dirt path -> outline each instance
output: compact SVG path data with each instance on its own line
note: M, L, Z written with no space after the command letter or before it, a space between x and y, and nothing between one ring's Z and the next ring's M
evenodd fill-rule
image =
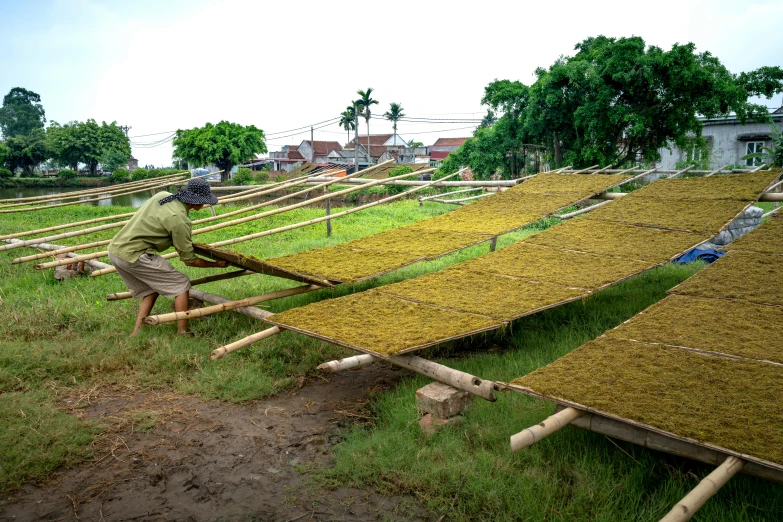
M89 419L102 419L119 428L100 438L93 461L58 475L44 487L28 486L0 502L0 521L157 521L308 521L429 520L425 510L411 498L387 497L347 487L333 491L321 489L311 483L301 467L308 464L329 465L331 448L340 441L342 431L353 423L364 421L362 407L371 391L382 390L405 374L384 364L367 368L308 381L298 390L252 404L234 405L166 394L147 393L137 394L104 391L70 399L71 406L77 402L88 405L78 410Z

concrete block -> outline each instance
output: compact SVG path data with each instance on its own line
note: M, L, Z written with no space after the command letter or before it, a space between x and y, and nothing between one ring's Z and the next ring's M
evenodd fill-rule
M454 416L447 419L439 419L430 413L426 413L419 421L419 425L423 432L428 436L433 435L440 427L461 422L464 421L464 417L460 415Z
M438 382L433 382L423 387L416 391L417 404L420 411L431 414L438 419L448 419L464 412L473 400L473 395L469 393Z

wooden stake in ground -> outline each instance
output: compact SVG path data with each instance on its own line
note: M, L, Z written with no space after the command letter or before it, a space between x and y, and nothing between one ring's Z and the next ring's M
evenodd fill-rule
M727 483L729 479L742 470L745 464L743 460L733 456L729 456L722 464L706 477L664 517L659 522L685 522L691 519L694 514L713 496L717 493L719 489Z

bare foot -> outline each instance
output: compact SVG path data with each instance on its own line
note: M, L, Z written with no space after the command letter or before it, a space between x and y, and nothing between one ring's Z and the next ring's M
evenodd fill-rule
M130 335L130 337L134 337L137 336L140 332L138 328L134 328L134 329Z
M195 337L195 335L193 332L186 330L184 331L178 331L177 334L181 336L191 337Z

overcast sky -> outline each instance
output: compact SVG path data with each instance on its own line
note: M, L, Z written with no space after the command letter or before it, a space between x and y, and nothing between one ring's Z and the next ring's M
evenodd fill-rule
M669 49L673 43L695 42L699 51L710 50L735 74L765 65L783 65L783 1L661 1L650 3L599 1L518 2L487 0L476 2L417 1L375 2L148 0L120 1L74 0L0 0L3 50L0 71L0 96L17 85L40 93L48 120L62 122L91 118L131 126L132 143L149 143L168 137L169 131L225 120L255 125L267 132L270 151L309 138L309 131L291 137L281 132L334 118L354 99L356 90L373 86L379 115L387 110L389 102L401 102L407 116L439 119L480 118L486 110L479 105L484 86L495 79L510 79L532 84L535 67L550 65L558 56L573 54L574 45L589 36L642 36L647 44ZM465 123L399 124L400 136L430 144L438 137L469 136L473 130ZM171 147L168 143L155 147L133 147L140 164L171 165ZM315 131L315 139L345 142L347 134L335 124ZM390 131L390 124L371 119L371 133ZM765 102L770 106L781 106L781 95Z

